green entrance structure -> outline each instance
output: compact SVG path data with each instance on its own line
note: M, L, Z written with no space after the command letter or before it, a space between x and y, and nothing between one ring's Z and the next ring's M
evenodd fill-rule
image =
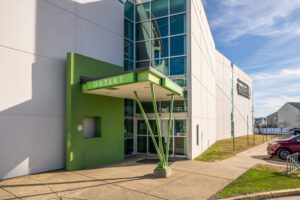
M126 71L121 67L73 53L68 53L67 60L66 109L66 170L73 170L96 166L108 163L116 162L124 159L124 99L132 99L136 100L140 108L159 158L158 169L166 169L168 166L168 157L171 127L171 119L169 122L169 127L167 135L167 145L163 144L161 130L159 126L159 119L157 110L156 101L171 101L170 115L170 119L172 118L172 109L174 100L184 100L184 90L170 79L153 68L149 67ZM155 114L159 140L157 144L142 105L142 101L152 101ZM84 137L88 122L85 125L85 119L94 119L96 124L93 137Z

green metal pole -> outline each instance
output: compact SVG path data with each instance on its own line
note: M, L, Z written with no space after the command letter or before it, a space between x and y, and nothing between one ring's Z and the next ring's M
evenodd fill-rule
M138 92L134 91L134 94L136 98L136 100L138 104L144 119L149 132L153 142L155 148L157 152L159 158L162 164L164 162L157 144L153 133L147 117L141 103L137 93Z
M164 163L161 163L165 165L166 164L164 153L164 149L162 140L162 136L160 126L160 122L157 109L157 106L155 93L153 83L150 84L151 89L152 99L153 107L156 121L156 125L158 134L159 145L160 151L162 158L164 161Z
M168 167L168 163L169 149L170 141L170 137L172 126L172 116L173 108L174 100L174 96L172 93L171 100L170 108L169 117L168 132L167 140L166 153L166 163Z

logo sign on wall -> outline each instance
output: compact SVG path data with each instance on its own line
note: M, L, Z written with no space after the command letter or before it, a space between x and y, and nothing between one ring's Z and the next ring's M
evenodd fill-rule
M237 79L237 93L242 96L246 98L250 99L250 90L249 85L248 85L239 79Z

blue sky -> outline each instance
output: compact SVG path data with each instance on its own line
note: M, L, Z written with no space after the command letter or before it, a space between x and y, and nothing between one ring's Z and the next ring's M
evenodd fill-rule
M237 65L252 77L254 86L255 117L265 116L278 110L285 102L300 101L300 0L203 0L204 5L209 23L215 40L216 48Z

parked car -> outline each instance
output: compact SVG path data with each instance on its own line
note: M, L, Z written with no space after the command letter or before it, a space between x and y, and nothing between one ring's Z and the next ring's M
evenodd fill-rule
M292 136L288 138L282 139L278 139L271 141L268 145L267 150L269 155L276 155L281 159L286 160L287 156L297 152L300 152L300 135L295 135L297 136Z
M293 128L289 130L290 135L291 134L296 135L300 134L300 128Z

